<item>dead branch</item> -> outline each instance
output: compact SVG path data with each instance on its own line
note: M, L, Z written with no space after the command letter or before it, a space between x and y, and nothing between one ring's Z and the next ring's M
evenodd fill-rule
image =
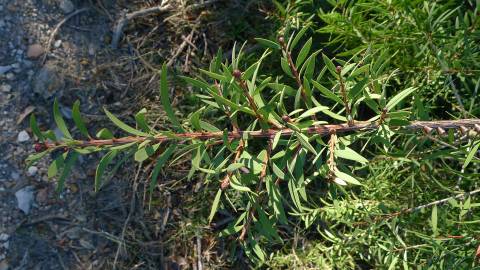
M67 16L58 23L51 33L45 49L45 52L42 59L42 65L45 63L48 53L51 47L51 45L57 33L63 24L67 22L70 19L78 14L86 11L90 9L88 8L83 8L78 10L77 10Z
M171 9L169 5L165 5L163 6L157 6L144 9L125 14L121 19L117 20L114 29L111 46L112 49L116 49L120 40L120 39L123 34L123 29L128 22L128 21L138 17L152 15L150 14L162 13L167 11Z

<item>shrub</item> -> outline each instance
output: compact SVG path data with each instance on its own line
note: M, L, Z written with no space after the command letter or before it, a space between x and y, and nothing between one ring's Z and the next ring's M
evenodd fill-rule
M145 108L135 115L135 127L122 121L107 110L106 114L115 125L130 135L115 137L106 127L92 136L82 121L79 102L75 103L72 110L76 130L85 140L74 139L55 101L53 110L55 122L64 135L57 139L52 131L41 131L32 115L31 129L40 141L29 161L33 162L57 149L64 149L64 153L55 159L48 169L49 176L58 176L58 191L62 189L69 170L79 155L100 152L106 153L99 162L95 178L95 190L101 189L103 172L131 155L138 163L155 158L149 190L153 192L162 168L185 156L191 156L191 167L187 178L200 177L214 190L208 222L222 221L217 210L222 209L234 218L221 232L220 236L235 239L254 264L268 263L272 267L290 266L347 268L403 264L403 268L442 264L447 268L472 266L475 260L472 251L477 244L475 224L480 218L471 210L479 205L460 192L475 190L478 177L480 120L473 119L417 121L430 119L437 113L431 108L437 95L462 95L480 84L465 71L478 64L470 59L478 54L478 46L467 33L478 24L474 16L478 11L465 10L463 23L451 24L451 16L461 9L449 9L449 4L439 7L425 3L422 10L411 14L410 7L421 4L401 1L341 1L329 13L321 12L319 17L326 23L316 32L332 34L329 46L340 44L343 52L332 58L328 49L317 49L314 40L319 36L307 34L319 23L308 18L304 27L296 29L290 20L304 21L298 10L305 5L285 7L276 3L287 21L277 40L255 39L267 49L252 63L248 63L243 52L234 48L231 59L225 62L220 51L207 70L200 70L201 76L195 78L180 76L181 80L198 90L196 98L203 106L180 120L170 103L166 66L161 71L160 100L171 123L171 129L155 130L149 126ZM465 30L464 50L458 63L447 61L451 54L443 49L440 54L432 49L433 44L447 47L459 40ZM460 98L458 105L461 117L475 115L475 95L471 95L471 104L467 110ZM423 41L423 31L432 31L432 38L449 32L452 37L431 41L428 34ZM292 263L281 248L285 244L294 250L292 257L302 259ZM454 75L462 81L461 87L450 87ZM297 233L304 242L302 249L296 251ZM413 44L408 44L409 36L422 36ZM264 63L280 67L265 69ZM390 16L399 17L394 23L389 21ZM443 210L439 206L445 202L449 203ZM434 64L424 60L434 58ZM294 9L295 16L287 16ZM450 74L450 67L458 69Z

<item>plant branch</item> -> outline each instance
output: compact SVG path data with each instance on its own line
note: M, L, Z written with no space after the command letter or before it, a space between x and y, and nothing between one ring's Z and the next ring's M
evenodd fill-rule
M147 136L130 136L119 138L108 139L76 140L69 141L62 143L55 143L47 142L40 146L37 150L45 150L45 148L62 148L60 147L75 148L113 146L122 145L135 142L140 143L149 140L153 142L158 142L181 141L194 139L199 140L222 139L225 132L187 132L185 133L180 133L164 135L163 132L157 135ZM434 129L461 129L467 128L476 130L476 126L480 125L480 119L462 119L460 120L419 121L412 121L409 125L401 126L390 126L390 128L404 130L422 130L426 127ZM302 132L309 134L316 134L321 136L325 136L331 134L331 132L340 133L365 131L378 129L380 125L374 122L357 122L353 125L343 124L334 124L320 125L303 129ZM245 136L252 138L269 138L275 136L276 133L282 131L281 136L291 136L295 131L289 128L283 128L279 130L273 129L250 131L239 130L227 132L228 139L239 139Z
M344 104L345 109L347 117L347 122L349 126L350 126L354 124L353 117L351 113L351 109L349 104L346 89L345 84L342 77L341 73L342 69L339 65L338 67L337 65L336 70L339 77L339 82L340 90Z
M304 101L306 105L308 105L306 93L298 71L293 61L291 54L288 50L287 46L283 37L280 37L278 40L287 59L288 64L292 73L297 84L300 89L302 98Z
M262 169L260 173L259 180L256 190L256 194L258 194L258 200L261 200L260 194L261 188L263 185L264 179L266 175L268 166L268 162L269 162L272 149L272 140L270 139L268 144L267 153L264 160L263 161ZM254 205L252 205L249 210L246 223L245 224L242 229L241 233L239 237L239 240L244 241L247 233L255 214L255 209Z

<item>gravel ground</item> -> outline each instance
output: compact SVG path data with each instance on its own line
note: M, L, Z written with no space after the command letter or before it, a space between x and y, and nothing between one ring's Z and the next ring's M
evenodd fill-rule
M98 194L93 193L89 182L94 174L96 162L90 162L84 157L73 171L66 189L60 194L55 194L55 182L47 179L48 158L29 168L25 168L25 158L33 152L34 139L28 124L29 114L35 113L42 127L54 129L50 107L54 98L58 98L63 105L62 112L67 119L72 117L68 106L78 99L82 101L82 111L100 115L98 104L108 104L110 92L104 91L95 76L102 54L108 47L111 24L107 17L97 12L98 7L83 6L90 1L48 0L0 0L0 153L0 262L0 270L15 269L104 269L105 259L115 253L116 249L104 231L114 234L121 230L122 222L126 215L122 193L127 186L122 184L108 185ZM71 17L61 26L49 45L49 40L57 24L76 11L85 7L89 9Z

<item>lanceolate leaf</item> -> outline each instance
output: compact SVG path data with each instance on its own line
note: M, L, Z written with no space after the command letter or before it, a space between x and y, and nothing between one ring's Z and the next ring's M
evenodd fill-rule
M275 50L277 50L281 49L281 46L277 43L270 40L259 38L255 38L256 41L260 44L265 47L271 48Z
M53 111L54 119L56 123L58 128L63 134L67 139L72 139L72 137L61 114L58 102L55 98L54 102Z
M328 110L328 107L322 106L319 106L312 108L308 110L301 114L298 118L301 119L314 115L319 112L326 110Z
M98 165L96 170L95 179L95 192L97 192L100 188L102 184L102 179L104 174L107 167L113 159L117 154L118 150L112 150L103 156Z
M168 117L171 122L176 128L178 130L181 132L185 132L175 114L171 105L171 104L169 96L169 91L167 79L167 68L165 62L162 67L160 84L160 88L161 102L164 109Z
M343 103L342 99L335 94L331 91L316 81L313 81L312 79L312 83L315 88L316 88L326 97L338 103Z
M477 141L472 148L468 154L466 158L464 163L463 168L466 168L476 154L480 146L480 141Z
M51 178L57 175L58 171L62 169L64 165L65 157L67 155L59 155L51 164L48 169L47 174L48 178Z
M119 119L105 108L104 109L104 110L107 116L116 126L125 131L134 135L141 136L148 136L148 134L139 130L135 129L132 127L126 124Z
M365 164L369 161L363 157L352 149L348 147L345 146L344 148L340 148L336 149L334 153L335 153L336 156L342 158L352 160Z
M168 160L173 153L177 145L173 144L172 144L163 152L157 160L154 168L152 172L152 178L150 182L149 189L150 195L152 195L154 189L157 184L158 178L160 171L163 166Z
M222 195L222 191L220 188L217 192L212 204L211 210L208 218L209 222L209 223L213 220L213 216L214 218L216 212L217 212L220 201L221 195Z
M75 124L81 133L86 137L90 138L90 136L86 127L82 119L80 111L80 101L77 100L74 104L73 107L72 112L72 116L75 123Z
M417 89L413 87L411 87L402 91L396 95L387 103L386 108L389 110L393 109L395 106L409 95Z
M361 185L361 183L356 179L348 174L341 172L337 170L336 172L335 170L335 175L339 178L343 180L348 183L355 185Z
M139 127L145 132L150 132L150 129L146 121L145 116L145 115L147 111L144 107L143 109L138 112L135 116L135 119L138 126Z
M41 141L45 140L44 139L44 137L38 126L36 119L34 114L33 113L30 117L30 128L31 128L34 135Z
M298 67L301 65L306 58L310 50L312 43L312 38L310 38L304 45L299 54L296 61L295 65Z
M67 176L69 175L71 168L77 159L79 154L77 152L73 151L71 151L71 152L67 154L67 157L63 167L63 170L58 180L57 186L56 190L58 194L60 192L63 190L65 181Z

